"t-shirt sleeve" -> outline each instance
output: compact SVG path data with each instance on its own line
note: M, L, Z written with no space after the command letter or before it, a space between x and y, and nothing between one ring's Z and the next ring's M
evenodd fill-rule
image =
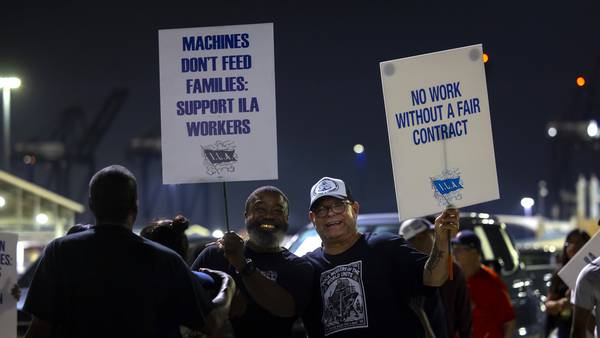
M171 287L172 287L171 294L173 295L172 300L174 303L174 308L178 309L177 314L184 326L195 329L201 328L206 321L206 317L212 309L212 305L207 294L200 281L188 268L183 260L178 257L174 257L172 263L173 275Z
M312 290L312 284L314 272L312 265L304 258L296 258L293 264L289 264L289 269L286 277L279 280L280 285L291 294L295 302L296 314L297 316L301 316L307 308L310 298Z
M398 285L409 291L406 293L414 296L420 295L429 296L436 290L423 284L423 272L428 256L409 246L405 240L398 236L394 236L386 240L385 246L386 254L391 257L392 261L391 271L400 285Z
M40 319L50 322L54 322L62 315L64 297L60 287L61 285L58 279L60 267L57 265L56 250L56 240L47 245L34 274L24 305L24 311Z
M191 266L191 270L196 271L198 271L199 268L206 267L207 257L210 250L210 248L205 248L196 258L192 264Z
M592 297L594 290L594 286L590 278L591 274L590 274L588 269L584 269L580 274L577 279L576 285L575 292L573 292L571 298L571 302L575 305L581 308L591 311L596 304L594 304L594 297Z
M192 271L197 271L201 268L205 268L227 272L228 263L221 250L216 246L209 246L202 251L195 260L192 265L191 268Z

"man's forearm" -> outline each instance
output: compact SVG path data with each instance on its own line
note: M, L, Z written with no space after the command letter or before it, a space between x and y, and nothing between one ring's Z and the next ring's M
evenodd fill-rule
M434 244L428 259L425 265L423 275L423 283L428 286L437 287L441 286L446 280L448 276L447 266L443 263L446 262L448 258L448 253L447 248L440 249L434 239Z
M257 271L253 273L243 277L243 281L250 296L262 307L275 316L284 317L291 317L295 315L295 303L293 298L290 293L278 284L270 280Z

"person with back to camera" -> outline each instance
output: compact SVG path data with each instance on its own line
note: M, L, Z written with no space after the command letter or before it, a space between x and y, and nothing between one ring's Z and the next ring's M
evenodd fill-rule
M179 328L182 325L212 333L226 320L235 285L229 276L220 272L210 272L221 284L219 295L210 301L200 282L191 272L183 260L171 250L134 234L131 230L137 214L137 184L134 176L125 167L114 165L100 170L92 177L89 187L89 206L96 219L95 225L87 230L56 239L47 245L31 284L23 310L33 315L33 321L25 337L129 337L180 337Z
M164 218L153 221L143 228L140 232L140 236L149 239L162 245L174 251L181 256L183 260L187 262L188 251L189 247L189 242L185 233L189 226L189 222L187 218L182 215L177 215L174 219L168 219Z
M182 215L178 215L173 219L165 219L155 220L140 230L140 236L146 238L162 245L172 250L180 256L186 263L188 260L189 241L185 233L189 226L189 222L187 218ZM214 280L210 275L197 271L192 271L200 280L211 296L215 296L218 291L217 284L216 286Z
M162 245L172 250L176 253L181 256L184 261L188 262L188 256L189 242L185 232L189 226L189 222L187 218L182 215L178 215L172 219L163 218L153 221L143 228L139 235ZM210 298L215 297L219 290L214 280L210 275L200 271L191 271L198 277L208 294ZM213 333L212 337L226 338L233 337L233 333L230 323L228 319L223 326L218 331ZM200 338L207 337L203 333L183 327L181 327L181 333L184 338Z

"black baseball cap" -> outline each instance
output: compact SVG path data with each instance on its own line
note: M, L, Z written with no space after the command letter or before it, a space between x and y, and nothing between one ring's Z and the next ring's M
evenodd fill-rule
M481 252L481 242L477 235L473 231L469 230L461 230L456 236L456 237L451 240L452 244L458 245L462 245L467 246Z

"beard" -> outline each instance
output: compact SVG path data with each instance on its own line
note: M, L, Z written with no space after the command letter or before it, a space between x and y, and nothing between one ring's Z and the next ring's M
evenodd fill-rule
M288 224L283 222L278 222L271 219L260 219L247 224L247 228L249 237L249 240L258 246L267 249L272 249L279 248L284 239L286 233L288 229ZM260 227L264 224L268 224L274 227L271 229Z

